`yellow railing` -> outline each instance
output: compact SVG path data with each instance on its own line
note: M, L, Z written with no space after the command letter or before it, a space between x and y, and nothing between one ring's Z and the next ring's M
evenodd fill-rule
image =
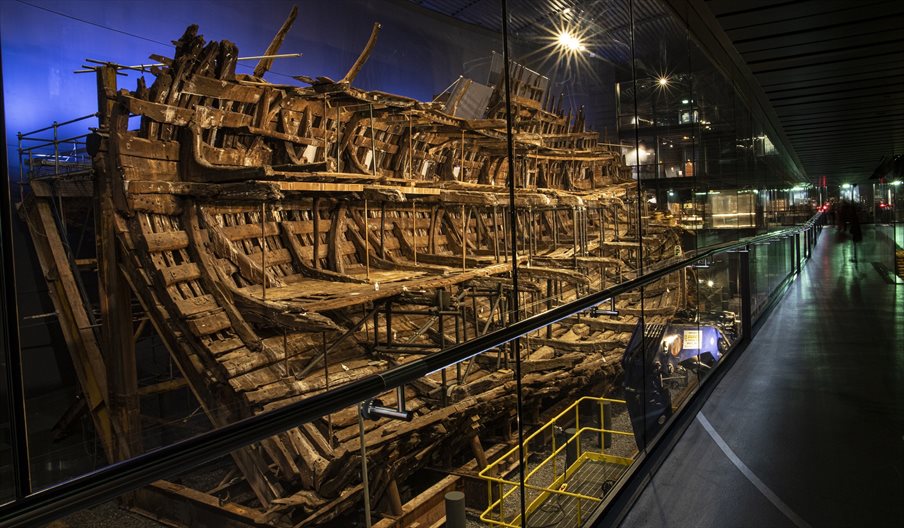
M522 445L513 447L481 471L478 475L487 481L488 489L487 508L479 518L486 523L513 528L518 528L522 525L520 511L510 520L506 519L505 502L515 491L520 489L520 482L500 477L501 464L517 454L519 449L524 448L524 461L528 460L530 442L539 437L544 440L547 433L550 439L549 454L535 467L525 473L524 493L535 492L535 496L525 507L528 516L539 508L553 495L576 500L575 519L578 525L582 522L582 501L601 502L601 497L568 491L570 480L580 467L589 460L627 466L633 463L633 458L612 455L605 452L605 442L601 440L599 451L582 451L580 439L587 433L633 436L632 432L604 429L606 404L626 404L623 400L587 396L578 399L562 412L524 439ZM599 427L581 426L581 403L589 401L599 403ZM576 456L574 462L562 464L561 473L557 459L561 453L567 449L575 441ZM552 480L545 485L538 485L531 482L532 478L541 474L541 469L552 465ZM573 422L575 432L557 446L556 429Z

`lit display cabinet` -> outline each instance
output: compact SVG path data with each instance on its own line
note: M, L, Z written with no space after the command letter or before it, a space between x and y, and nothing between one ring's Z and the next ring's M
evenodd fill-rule
M150 2L110 4L82 40L53 57L10 45L44 39L31 31L46 10L27 4L3 4L3 63L50 62L47 78L18 71L4 78L8 124L26 132L18 135L18 198L24 279L44 288L21 305L26 384L30 383L31 462L34 489L327 394L474 345L517 324L679 262L697 249L764 231L762 184L793 177L736 83L722 75L671 8L652 0L558 3L432 2L368 1L288 3L172 5L164 15ZM685 400L740 337L739 255L724 254L664 275L648 286L614 295L521 336L487 347L363 401L282 431L134 495L128 505L170 523L188 523L196 514L241 525L312 526L352 522L388 527L437 522L445 492L464 490L466 504L484 525L513 526L586 522ZM77 2L63 2L50 23L61 36L84 29ZM758 295L767 299L792 257L776 248Z

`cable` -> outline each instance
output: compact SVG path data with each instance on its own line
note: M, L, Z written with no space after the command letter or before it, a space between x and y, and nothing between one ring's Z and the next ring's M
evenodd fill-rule
M61 12L42 6L31 3L24 0L14 0L25 5L70 19L97 27L132 37L164 46L171 49L173 44L164 42L107 26ZM270 74L288 78L293 78L293 76L273 71L269 71ZM253 70L252 66L239 63L238 66ZM8 145L14 147L18 145Z
M97 27L105 29L154 43L163 45L171 48L171 44L159 41L110 27L73 16L38 5L33 4L24 0L15 0L18 2L25 5L61 16Z

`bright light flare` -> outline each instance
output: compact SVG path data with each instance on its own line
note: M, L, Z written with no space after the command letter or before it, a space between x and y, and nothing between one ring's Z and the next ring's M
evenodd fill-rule
M658 80L658 82L659 86L664 87L666 87L669 83L669 79L666 77L660 77Z
M560 48L574 53L579 52L586 51L586 47L579 37L566 30L563 30L558 33L557 39L557 43Z

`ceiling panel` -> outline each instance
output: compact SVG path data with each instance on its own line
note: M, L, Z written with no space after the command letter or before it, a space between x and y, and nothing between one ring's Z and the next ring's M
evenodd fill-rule
M769 99L794 149L811 179L827 176L832 184L867 180L883 157L904 153L904 30L904 1L811 0L807 1L706 0L707 5L752 71Z

